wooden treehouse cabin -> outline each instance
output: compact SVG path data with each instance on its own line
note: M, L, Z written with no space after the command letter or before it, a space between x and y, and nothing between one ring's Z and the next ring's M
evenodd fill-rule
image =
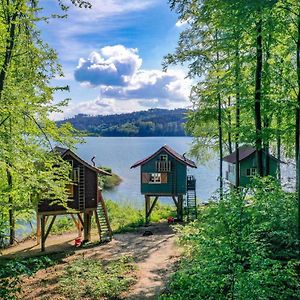
M244 187L248 185L253 177L257 174L257 165L256 150L253 146L244 145L239 148L239 156L240 172L239 176L240 182L240 186ZM228 169L226 172L226 179L234 186L236 186L236 152L234 152L229 155L224 157L223 160L228 163ZM266 167L267 160L269 160L269 175L277 178L277 174L278 166L280 162L277 158L269 154L269 159L267 159L267 154L263 150L263 159L264 171Z
M195 163L191 160L187 159L184 155L180 155L167 145L165 145L153 154L146 158L135 163L131 168L135 168L140 166L141 177L141 192L145 197L146 223L149 223L151 213L159 197L172 197L173 200L177 208L177 219L181 221L183 220L184 206L184 197L186 194L185 208L188 220L197 218L196 189L196 179L192 176L187 176L187 167L196 168ZM155 198L151 202L151 197Z
M41 250L45 251L45 243L55 219L59 215L71 214L75 224L77 227L80 238L82 230L84 235L83 241L90 241L91 237L91 224L92 216L94 216L97 225L100 241L111 240L112 236L112 233L105 204L101 191L98 186L98 175L101 174L111 176L111 174L103 170L97 168L84 161L69 149L59 147L55 147L53 151L62 157L62 159L69 162L71 166L71 175L72 184L67 185L66 188L68 191L68 198L67 207L63 207L62 205L51 203L51 200L44 199L39 202L37 213L37 239L38 243L41 243Z

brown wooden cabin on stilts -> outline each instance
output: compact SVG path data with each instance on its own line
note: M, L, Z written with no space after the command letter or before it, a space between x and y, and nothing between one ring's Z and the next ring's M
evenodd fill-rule
M150 156L135 163L131 168L141 167L141 192L145 197L145 204L146 224L149 223L151 213L157 202L159 197L171 197L176 205L177 211L177 220L182 221L185 210L188 221L197 218L196 189L196 181L194 177L195 176L187 175L187 167L197 168L195 163L191 160L173 150L170 146L165 145ZM184 197L186 194L186 200L184 203ZM150 199L153 197L153 201Z
M55 147L53 151L62 157L61 158L69 162L71 166L71 175L72 183L66 186L69 194L69 198L67 204L67 208L57 204L51 204L51 200L44 199L39 202L37 213L37 242L41 244L41 250L45 252L45 243L54 222L58 215L62 215L71 214L78 231L79 236L80 238L83 230L83 240L85 242L90 241L91 237L91 224L92 216L94 216L97 226L100 241L111 240L112 236L112 233L105 204L101 191L98 186L98 175L101 174L111 176L111 174L105 171L95 167L80 158L72 150L59 147Z

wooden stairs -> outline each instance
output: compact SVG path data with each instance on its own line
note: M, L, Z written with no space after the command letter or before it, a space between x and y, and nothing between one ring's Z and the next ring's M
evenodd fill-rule
M196 190L196 180L194 177L194 176L189 175L187 178L187 195L185 205L185 210L187 218L187 221L192 221L196 219L197 219L197 209Z
M100 242L107 242L112 240L112 232L106 206L100 190L98 193L98 205L97 209L95 213L96 221L97 226L100 240Z

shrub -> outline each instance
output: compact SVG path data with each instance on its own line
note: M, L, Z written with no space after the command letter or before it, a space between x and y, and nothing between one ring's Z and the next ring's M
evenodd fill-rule
M127 290L129 286L135 282L135 278L133 275L134 268L132 262L132 258L128 257L122 257L116 261L108 262L107 264L95 259L78 259L67 267L59 281L61 293L67 297L67 299L75 299L73 300L82 299L88 297L88 299L98 299L102 297L108 297L111 299L116 299L122 292Z
M161 297L161 299L256 299L300 299L299 273L299 261L297 257L297 241L296 237L297 207L294 194L284 192L276 182L268 178L263 180L256 181L250 189L247 197L241 192L231 191L218 203L210 203L207 207L203 208L198 221L189 226L179 228L180 236L180 243L186 248L186 256L182 261L178 271L173 276L169 287L170 291Z

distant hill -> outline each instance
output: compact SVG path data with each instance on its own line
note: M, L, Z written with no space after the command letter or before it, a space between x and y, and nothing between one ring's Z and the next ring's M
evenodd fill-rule
M69 122L77 129L85 132L91 136L144 136L185 136L184 126L187 109L181 109L168 110L164 109L149 109L151 110L130 113L122 114L90 116L82 114L79 114L72 118L57 122L59 125L63 123Z

